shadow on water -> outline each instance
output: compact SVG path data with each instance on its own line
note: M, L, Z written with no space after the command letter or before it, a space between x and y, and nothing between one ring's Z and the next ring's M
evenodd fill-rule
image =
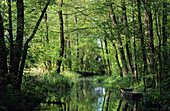
M92 78L81 78L83 79L76 80L76 81L73 85L71 90L63 90L52 92L48 92L48 97L46 98L46 102L41 103L37 110L39 109L49 111L158 111L160 110L151 109L153 108L148 109L145 107L143 101L139 100L138 101L128 100L122 97L121 98L121 94L120 90L112 88L105 88L106 84L105 84L94 82Z

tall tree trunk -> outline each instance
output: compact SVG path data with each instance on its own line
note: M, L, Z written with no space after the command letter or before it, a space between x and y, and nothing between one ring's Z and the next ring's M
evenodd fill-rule
M106 65L106 63L104 50L103 45L102 38L100 38L101 45L103 57L103 63L105 67Z
M168 36L167 32L168 34L167 29L168 29L167 26L167 4L166 0L163 2L163 18L162 22L163 20L162 24L163 24L162 28L163 42L163 55L162 53L163 57L163 66L164 64L163 70L163 74L166 75L168 74L168 59L167 44L167 34Z
M49 32L48 28L49 30L48 21L48 16L46 11L44 18L45 19L45 23L46 29L45 28L46 32L46 40L48 44L49 42L49 33L47 32Z
M169 61L168 57L169 53L168 55L168 50L167 45L168 47L167 42L168 33L167 18L168 14L167 7L167 0L165 0L163 3L163 16L162 20L163 18L162 23L162 28L163 42L163 51L162 49L163 61L162 60L163 64L162 62L163 68L163 73L164 79L165 81L168 77L168 73L169 75L168 70L168 59ZM161 81L161 78L160 79ZM165 91L165 88L164 89Z
M6 74L8 72L7 63L7 54L5 42L4 35L4 30L3 21L1 13L1 9L0 12L0 78L2 75L3 77L5 73Z
M159 10L156 10L155 13L155 21L156 31L159 43L158 48L158 53L157 51L158 56L157 71L157 75L158 73L157 77L157 81L159 84L160 95L162 95L162 91L160 90L162 90L162 86L161 82L163 81L161 81L162 75L162 57L161 52L162 54L161 47L162 43L161 36L161 26L159 25L161 25L160 21L160 17L161 15Z
M153 36L153 23L151 9L151 2L146 0L142 1L144 2L145 9L144 13L145 11L145 33L146 39L145 37L146 45L146 50L147 62L149 70L148 70L150 74L154 74L155 73L155 69L154 56L154 51ZM155 87L155 83L154 86L150 80L152 79L150 78L147 80L148 86L153 87Z
M151 69L150 67L151 63L151 59L150 61L151 57L150 59L151 51L150 53L151 49L151 38L150 23L150 19L149 21L150 17L149 18L150 14L150 8L149 10L150 7L149 2L145 0L144 0L144 4L145 8L144 12L145 14L145 31L146 41L145 39L146 43L146 51L147 49L146 53L147 57L147 61L150 71Z
M83 47L81 50L82 54L80 59L81 67L81 71L83 71L84 63L83 59L85 54L85 49Z
M65 51L68 52L64 54L66 55L68 61L67 64L70 71L71 69L71 63L72 65L71 60L71 46L70 39L70 35L68 32L65 42ZM65 20L66 31L68 31L68 15L66 15Z
M69 66L69 69L72 70L71 68L72 68L71 53L71 47L70 36L68 34L68 54L69 62L68 60L69 64L68 62Z
M158 16L160 12L157 10L156 9L154 16L155 16L155 20L156 32L158 39L158 44L159 42L158 49L158 53L157 51L158 57L158 63L154 63L156 64L156 88L158 88L158 83L160 88L160 94L161 92L161 82L159 81L162 73L162 67L161 52L161 37L160 36L161 34L159 30L160 30L158 24L158 20L159 22L160 17L158 17ZM158 15L157 13L158 11Z
M123 77L122 68L120 65L119 58L118 60L118 55L115 43L112 41L111 42L114 49L115 56L117 65L119 70L120 76L121 77Z
M133 26L132 30L132 34L133 48L133 57L134 71L135 78L138 82L138 77L137 68L136 55L136 42L135 38L136 40L135 35L135 27L134 14L134 5L133 7L134 1L132 0L131 1L132 15L132 28Z
M8 8L9 22L9 36L10 40L9 38L10 46L10 57L9 70L11 70L11 67L13 59L13 35L12 22L12 17L11 4L11 0L8 0Z
M107 64L109 76L111 76L111 74L110 61L108 56L109 54L107 44L107 39L105 35L104 39L105 47L107 59Z
M37 22L31 35L24 45L24 50L23 51L21 63L19 75L19 80L20 90L21 88L22 80L23 72L24 68L27 55L28 47L30 46L28 46L30 42L33 38L36 33L41 21L42 21L42 17L43 18L48 6L50 2L50 0L48 0L48 1L45 7L42 12L40 17Z
M49 30L48 21L48 16L46 12L44 17L45 21L45 26L46 36L46 40L47 46L44 47L48 47L47 49L47 50L49 50L51 49L48 49L49 48ZM45 59L46 61L44 62L45 66L45 70L46 68L49 72L51 69L51 60L50 59L45 57Z
M76 57L77 65L76 68L77 66L77 71L79 71L79 42L78 33L77 31L75 35L76 41ZM75 15L74 19L76 27L77 27L78 21L77 23L78 19L77 21L77 16Z
M109 36L106 31L105 33L109 39L112 44L113 48L114 48L114 52L116 61L119 71L120 77L123 77L122 68L120 65L120 62L118 58L118 55L115 43L113 41ZM113 35L112 30L110 30L111 35Z
M63 19L62 10L59 10L59 14L60 28L60 40L61 44L60 51L59 60L57 62L57 72L60 73L60 69L62 61L62 60L64 53L64 32ZM63 2L63 0L61 0L59 6L61 8L62 8Z
M68 39L69 34L68 33L65 37L64 46L65 47L64 50L64 57L65 59L63 60L69 59L69 57L67 57L68 55L67 51L68 47L67 48L68 42L67 43ZM65 17L65 21L66 33L68 30L68 15L66 15ZM66 70L66 67L64 67L68 65L68 61L63 61L66 63L64 64L63 65L63 71Z
M137 0L138 14L139 29L139 34L141 42L142 51L143 57L142 56L143 62L143 69L142 73L143 71L143 76L145 76L146 75L148 71L147 70L147 63L145 51L145 45L144 40L143 29L142 25L141 12L141 4L140 0ZM144 91L146 91L146 85L145 78L143 78L144 86Z
M128 66L132 76L134 73L133 72L133 68L131 63L132 59L131 56L132 58L130 51L130 46L129 48L130 42L130 33L129 35L130 31L129 33L129 28L127 19L126 8L125 0L122 0L122 4L123 18L124 23L125 27L125 32L124 30L125 39L124 37L125 41L126 54L127 58Z
M15 44L14 49L15 47L14 52L13 59L10 72L13 73L14 73L15 76L18 76L19 68L21 57L22 50L23 40L24 24L24 5L23 0L17 0L17 32Z
M123 47L122 46L121 36L120 35L119 30L117 30L117 34L118 33L116 37L117 42L120 55L123 68L124 74L124 76L127 76L128 72L126 61ZM112 5L110 6L111 8L111 15L112 19L111 17L113 24L113 25L117 25L117 20L113 10Z

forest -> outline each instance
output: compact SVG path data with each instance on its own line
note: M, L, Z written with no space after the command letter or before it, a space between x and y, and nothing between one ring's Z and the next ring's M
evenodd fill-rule
M170 18L169 14L170 8L170 4L169 0L0 0L0 111L25 111L32 110L71 111L120 111L170 111L170 105L169 101L170 97L170 93L169 89L170 79L169 66L170 68L169 57L169 51L170 47L169 37ZM137 93L142 94L142 99L138 102L128 102L123 99L118 98L121 88L134 89L133 96ZM93 89L94 85L97 88ZM105 99L100 100L101 97ZM92 101L98 103L91 103ZM130 107L128 105L133 103ZM101 102L104 104L99 104Z

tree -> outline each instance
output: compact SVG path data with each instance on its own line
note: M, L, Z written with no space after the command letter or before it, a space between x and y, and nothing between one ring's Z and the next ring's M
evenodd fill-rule
M7 45L5 44L6 42L4 38L4 30L2 17L0 11L0 23L1 27L0 29L1 33L0 40L2 46L2 50L0 47L2 53L0 55L0 62L2 63L0 66L0 70L2 70L3 74L8 73L8 70L9 69L9 71L15 78L15 80L9 80L11 84L14 84L16 89L22 90L21 89L22 78L25 62L27 55L28 45L30 41L31 41L35 34L42 19L50 2L50 0L47 3L44 9L43 10L41 15L35 27L31 36L26 40L24 38L24 4L23 0L18 0L16 1L17 5L17 28L16 39L13 38L12 23L11 3L11 2L12 1L8 0L9 12L8 10L9 20L9 33L10 39L9 37L10 55L10 59L9 68L7 66L7 59L8 53L7 55L6 47ZM9 79L11 79L12 78L6 77ZM15 82L12 82L13 81Z
M162 60L163 64L163 74L164 78L163 76L164 80L163 78L164 82L163 83L166 83L166 81L168 77L168 58L169 60L168 55L168 49L167 45L168 47L167 43L168 35L167 29L168 31L167 24L167 20L168 22L167 18L168 14L167 9L167 1L165 1L167 0L163 1L163 10L162 25L162 29L163 43L163 49L162 53L163 61ZM163 93L166 93L166 90L169 88L167 87L166 89L166 85L163 85L164 90L165 92ZM162 81L162 74L160 74L160 82L163 82ZM161 87L160 86L161 95L162 93ZM167 83L169 83L168 80ZM163 84L161 83L159 83L161 84Z
M154 45L153 40L154 42L153 37L153 24L152 17L151 8L150 4L151 4L150 2L145 0L146 1L142 1L144 2L145 12L145 36L146 52L147 61L148 71L152 74L154 74L155 71L154 70L155 63L154 62Z
M135 28L135 19L134 15L135 17L134 12L134 2L135 1L131 0L131 4L132 14L132 39L133 43L132 41L133 45L133 58L132 56L133 60L134 67L133 65L134 69L134 72L133 72L135 76L135 78L138 82L138 76L137 67L136 54L136 41Z
M24 68L27 55L27 53L29 46L30 41L33 39L38 29L38 27L41 21L42 20L45 13L50 3L50 0L48 0L48 1L45 6L42 12L40 17L37 22L31 35L27 40L24 45L24 50L23 51L21 63L20 67L20 71L18 77L19 75L19 84L18 82L19 88L21 88L22 80L23 72Z
M122 8L123 16L123 20L124 24L123 22L125 28L124 35L125 35L124 40L125 38L125 45L127 60L128 66L132 76L134 74L133 71L132 62L131 64L132 58L131 59L132 55L131 57L132 54L130 52L130 47L129 49L130 41L130 34L128 33L130 33L127 19L126 8L125 0L123 0L122 3Z
M145 45L144 40L143 29L141 15L141 4L140 0L137 1L138 11L138 15L139 29L139 34L141 42L142 52L143 57L142 58L143 61L142 66L143 64L142 72L144 77L147 73L147 62L145 52ZM146 87L145 78L143 78L144 86L144 90L146 90Z
M6 75L4 74L6 74L8 70L7 65L7 53L5 44L4 33L3 19L1 13L1 8L0 11L0 76L2 76L2 77Z
M62 60L64 53L64 32L63 19L62 10L59 10L59 14L60 28L60 39L61 43L60 46L61 44L60 48L61 46L60 51L59 60L57 62L57 72L60 73L60 69L62 61ZM62 8L63 2L63 0L61 0L59 3L59 7Z
M128 71L125 57L124 50L122 44L121 36L120 35L119 30L117 30L117 36L116 37L119 51L120 55L123 68L124 74L124 76L127 76L128 75ZM111 15L112 19L111 17L113 25L115 25L116 28L118 28L118 23L114 12L113 9L112 5L110 5L111 11Z
M10 73L12 73L16 76L18 75L20 62L21 60L22 49L23 41L24 25L24 5L23 0L17 0L17 32L16 39L14 45L14 49L16 50L13 50L13 58L11 64L11 68Z
M14 46L13 41L14 43L13 38L13 34L12 21L12 17L11 4L11 0L8 0L7 2L8 6L8 10L9 20L9 30L8 28L9 32L10 40L9 39L10 43L10 64L9 69L10 71L12 67L13 55L13 47L14 49L13 44Z

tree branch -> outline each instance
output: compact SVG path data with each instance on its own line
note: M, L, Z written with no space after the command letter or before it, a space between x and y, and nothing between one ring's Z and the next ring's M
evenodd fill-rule
M48 1L42 12L40 17L38 21L37 22L32 34L29 39L27 39L26 43L25 43L23 52L22 57L20 69L19 73L19 77L22 78L23 72L24 67L27 54L28 46L29 43L33 38L36 33L39 26L42 20L42 18L43 18L46 11L48 7L48 5L49 5L51 0L48 0ZM22 82L23 81L19 81L20 86Z

